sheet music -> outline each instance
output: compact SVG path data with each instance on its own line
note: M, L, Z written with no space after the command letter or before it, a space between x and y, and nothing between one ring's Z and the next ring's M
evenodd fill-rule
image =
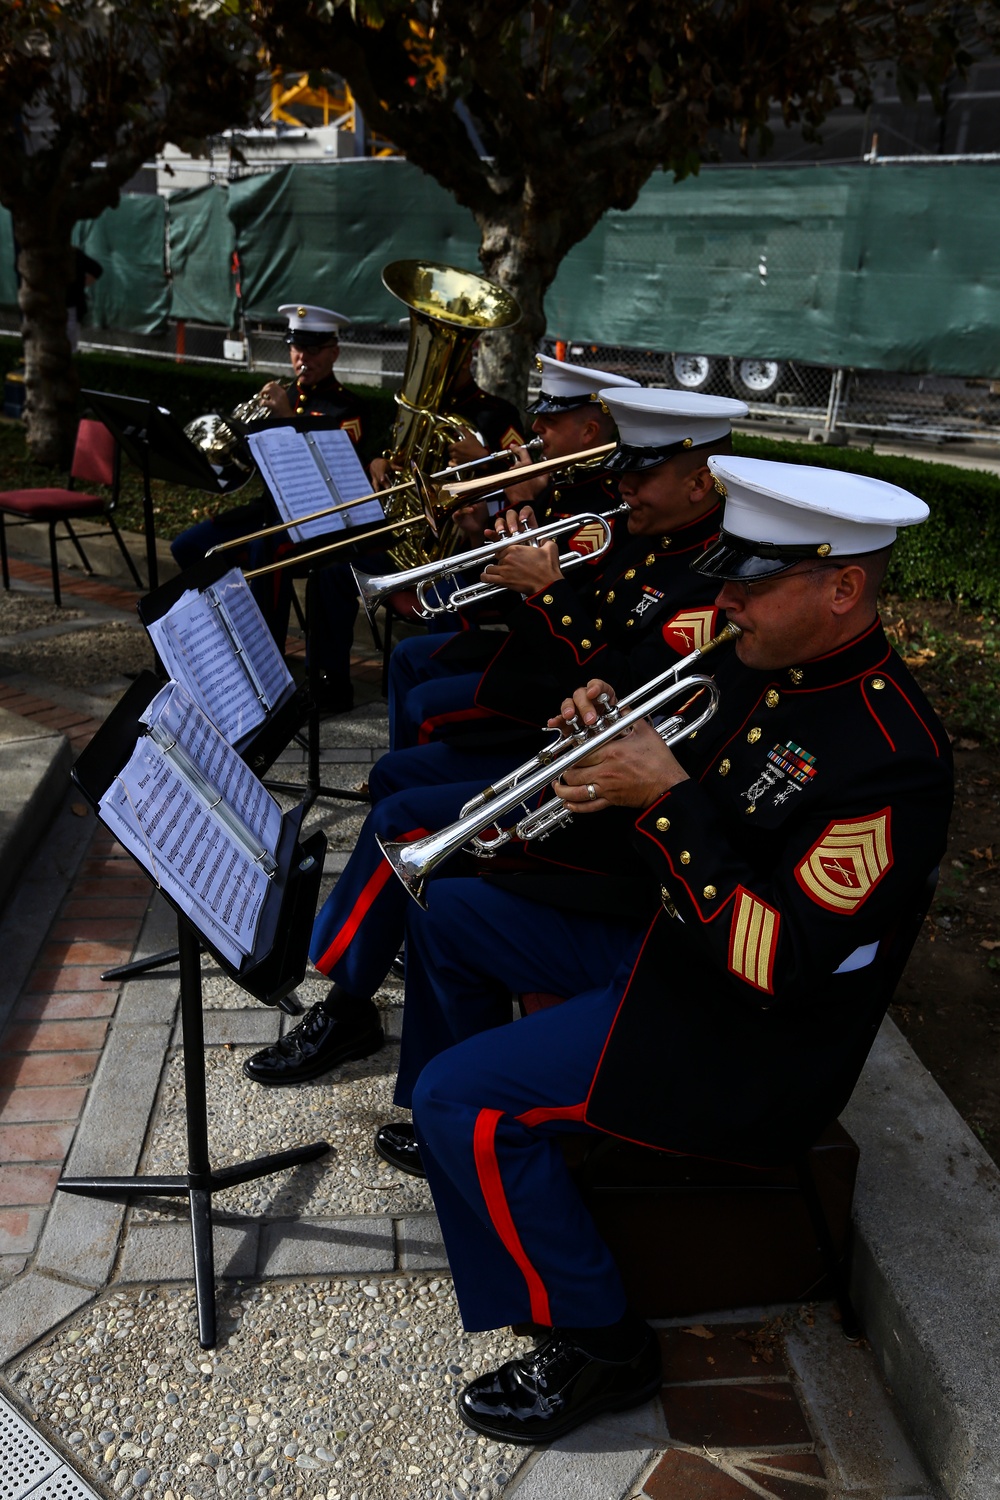
M347 433L341 429L309 432L304 434L307 443L321 455L341 501L349 501L371 493L371 483L358 457L355 447ZM380 522L385 519L383 507L377 498L342 513L348 529Z
M250 434L247 441L284 520L291 520L369 492L371 487L366 477L359 489L357 473L364 474L349 437L341 430L302 434L289 427L277 427ZM345 530L348 517L353 519L354 511L349 510L290 527L287 534L293 543ZM353 508L379 520L383 514L380 503L375 499L370 504ZM350 492L341 496L338 490L338 474L342 477Z
M264 899L269 883L265 872L239 848L210 809L206 809L149 738L141 738L128 762L100 802L101 816L116 836L230 963L235 964L252 951Z
M269 709L295 686L242 574L235 568L204 594L189 589L167 613L148 627L151 639L172 678L181 682L228 742L238 743L263 721Z
M282 817L278 804L246 764L178 683L168 683L154 698L140 718L149 726L158 725L174 739L239 822L273 857L280 837Z

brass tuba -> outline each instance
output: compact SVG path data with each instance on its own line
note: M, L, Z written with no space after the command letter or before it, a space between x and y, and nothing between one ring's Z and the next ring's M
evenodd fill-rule
M513 326L522 314L512 295L477 274L439 263L404 260L387 264L381 275L386 289L410 310L409 341L402 387L395 397L397 411L388 458L391 467L407 475L415 465L423 471L438 470L447 463L449 444L473 431L469 422L448 410L474 341L485 331ZM405 535L390 549L393 559L401 569L412 567L449 555L457 542L450 522L438 538L429 529L418 536ZM416 494L403 492L393 497L385 507L387 521L410 521L421 512L421 503Z

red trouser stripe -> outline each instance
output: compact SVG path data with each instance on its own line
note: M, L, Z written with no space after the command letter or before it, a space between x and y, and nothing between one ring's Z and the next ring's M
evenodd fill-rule
M471 719L483 718L492 716L492 710L474 707L466 709L453 711L430 717L419 726L417 743L422 745L430 742L436 730L445 725Z
M577 1105L556 1107L541 1107L530 1110L517 1117L517 1122L530 1128L554 1120L570 1120L581 1121L585 1119L586 1101Z
M320 973L328 974L340 959L353 939L366 915L382 890L387 880L395 877L392 867L384 857L367 882L347 919L327 949L316 962L315 966ZM399 841L408 842L426 835L427 829L418 828L399 835Z
M524 1277L529 1291L531 1320L551 1327L551 1317L547 1292L539 1275L526 1254L514 1224L504 1190L496 1154L495 1137L498 1124L504 1111L483 1109L478 1114L474 1130L474 1157L481 1189L495 1230Z

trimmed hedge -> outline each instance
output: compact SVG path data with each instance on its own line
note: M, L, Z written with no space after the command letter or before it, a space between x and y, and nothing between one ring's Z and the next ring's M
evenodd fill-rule
M926 523L900 531L885 587L906 597L947 599L1000 612L1000 478L992 473L863 450L777 441L754 436L735 435L734 450L741 455L855 472L896 484L920 496L931 509Z

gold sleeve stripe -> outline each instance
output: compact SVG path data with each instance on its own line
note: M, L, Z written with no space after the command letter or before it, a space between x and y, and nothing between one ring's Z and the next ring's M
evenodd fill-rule
M358 444L361 440L362 430L361 418L354 417L343 421L341 425L341 429L348 433L354 442Z
M686 653L701 648L713 637L717 612L714 607L707 607L702 609L684 610L673 616L663 627L662 634L668 644L678 644Z
M729 969L735 976L768 993L773 993L773 971L775 952L781 914L740 886L736 894L730 934Z
M830 824L795 870L797 882L810 898L825 909L848 915L859 908L893 863L890 833L890 809L886 809L871 817Z

